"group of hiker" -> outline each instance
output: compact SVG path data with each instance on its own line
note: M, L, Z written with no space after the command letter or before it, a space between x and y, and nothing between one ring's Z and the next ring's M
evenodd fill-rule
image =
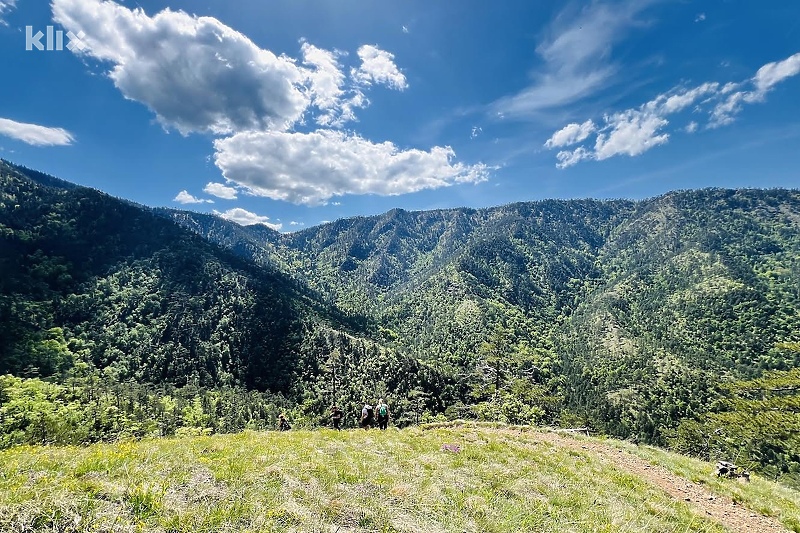
M375 426L382 430L387 430L390 414L389 408L382 397L374 406L365 401L361 411L359 422L359 426L366 430L370 429ZM333 428L337 430L341 430L344 417L344 412L338 405L334 404L330 409L330 417ZM291 426L288 422L284 414L280 414L278 421L278 431L285 431L290 430Z
M361 413L359 425L364 429L370 429L377 421L377 426L382 430L386 430L388 425L389 417L389 409L382 397L374 407L366 403L364 405L361 411Z

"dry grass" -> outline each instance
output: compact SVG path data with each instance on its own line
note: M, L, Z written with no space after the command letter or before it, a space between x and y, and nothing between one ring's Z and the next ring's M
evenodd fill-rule
M327 430L192 437L74 448L21 447L0 452L0 531L119 532L266 532L271 531L338 532L370 531L385 532L640 532L725 532L718 524L697 518L683 502L673 500L653 486L588 454L517 436L511 439L489 428L464 426L427 429L335 432ZM444 443L459 444L459 454L441 450Z

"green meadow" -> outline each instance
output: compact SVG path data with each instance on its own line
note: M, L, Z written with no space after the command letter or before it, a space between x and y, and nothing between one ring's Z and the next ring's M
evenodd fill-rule
M723 526L693 511L688 503L676 499L636 475L612 465L590 449L560 446L537 438L536 430L495 429L487 426L457 425L448 427L378 430L261 432L100 444L84 447L17 447L0 452L0 531L117 532L340 532L363 531L392 532L561 532L568 531L621 532L729 531ZM777 516L790 530L799 531L800 493L757 478L747 485L713 479L711 465L650 448L590 439L626 449L693 481L703 483L721 494L728 493L755 513ZM441 448L443 444L457 445L458 453Z

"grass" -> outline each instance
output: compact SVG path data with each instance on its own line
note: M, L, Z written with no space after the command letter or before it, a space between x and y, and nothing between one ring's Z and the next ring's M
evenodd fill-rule
M673 500L655 487L591 455L474 425L426 429L333 432L329 430L256 433L154 440L83 447L19 447L0 452L0 531L119 532L152 532L169 533L298 531L303 532L521 532L725 532L725 528L694 515L684 502ZM799 496L791 490L784 494L774 485L757 479L750 487L736 487L744 504L767 505L770 493L781 498L771 512L796 520ZM637 452L691 478L708 466L643 446ZM444 443L460 445L460 453L441 450ZM705 480L712 488L715 479Z

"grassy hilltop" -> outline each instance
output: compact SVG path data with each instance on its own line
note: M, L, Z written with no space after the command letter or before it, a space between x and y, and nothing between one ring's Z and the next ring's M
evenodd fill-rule
M146 532L291 531L311 532L396 531L454 532L675 531L800 531L800 493L755 477L750 484L714 478L711 465L651 448L614 441L571 437L525 428L456 425L423 429L333 432L329 430L255 433L162 439L76 447L16 447L0 453L0 531L57 531L61 532L128 531ZM443 444L458 445L458 453L441 448Z

